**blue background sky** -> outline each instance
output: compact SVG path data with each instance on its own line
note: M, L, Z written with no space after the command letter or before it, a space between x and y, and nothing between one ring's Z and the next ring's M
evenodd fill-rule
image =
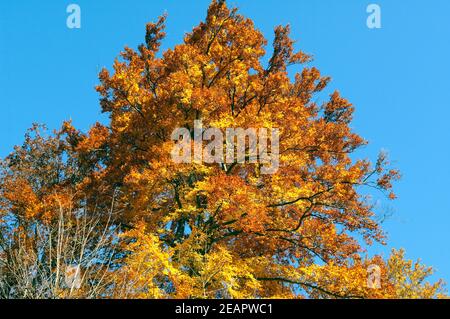
M331 88L340 90L357 108L353 128L371 143L357 155L374 159L380 149L388 150L394 165L401 170L403 177L396 187L400 199L393 202L382 201L379 207L393 214L383 225L389 236L389 247L374 247L372 251L387 254L390 247L404 247L410 259L422 258L423 262L436 268L438 276L450 283L450 165L450 131L448 121L450 114L450 0L372 0L382 7L382 30L369 30L366 25L368 0L294 0L238 1L228 2L238 6L243 14L253 19L256 25L271 42L273 26L281 24L291 23L293 38L298 39L297 47L315 56L314 64L325 74L333 77ZM173 46L204 17L209 1L143 0L112 1L102 0L44 1L32 0L24 1L2 0L0 6L0 157L7 155L14 145L22 143L24 131L34 122L46 123L50 129L58 128L63 120L71 118L77 127L87 130L94 121L105 119L101 114L94 86L98 83L97 74L103 66L110 67L114 59L125 45L134 47L143 42L146 22L153 21L166 10L169 15L165 48ZM66 28L66 8L71 2L80 5L82 12L82 27L78 30Z

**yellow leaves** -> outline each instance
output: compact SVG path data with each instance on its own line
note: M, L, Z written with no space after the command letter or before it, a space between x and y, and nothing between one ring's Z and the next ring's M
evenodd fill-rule
M163 250L163 245L156 235L151 235L146 233L146 227L143 223L139 223L133 230L124 234L123 237L133 239L133 241L124 248L132 254L125 258L126 266L114 274L116 280L125 291L121 291L120 294L132 298L163 298L167 297L166 292L160 288L158 283L160 276L173 283L179 297L183 297L183 291L185 276L177 270L171 262L171 257L173 252L169 249Z
M185 90L184 88L180 95L180 102L184 104L190 104L191 99L193 91L189 88L186 88Z
M115 62L112 75L105 69L99 74L102 111L109 113L110 123L104 126L96 123L86 136L67 123L55 139L29 138L24 148L18 150L9 161L15 165L5 168L7 178L1 181L0 210L30 219L56 211L58 206L86 203L103 211L113 210L117 215L117 226L130 228L121 238L124 259L112 274L117 286L117 297L154 298L233 298L352 297L359 296L379 298L406 295L409 290L415 291L414 296L435 296L439 286L420 285L430 271L403 261L403 255L394 254L387 267L380 258L362 261L360 235L368 242L382 240L382 232L371 208L358 194L358 187L375 186L390 191L399 172L384 169L387 164L383 157L372 170L368 161L355 161L351 153L366 142L349 127L354 107L336 92L322 105L314 95L324 89L330 80L313 67L304 69L292 79L288 71L290 64L310 62L310 56L294 50L288 27L276 27L272 55L267 66L262 63L266 41L250 20L239 15L222 1L212 1L206 20L185 37L185 42L157 56L163 34L165 17L147 25L145 42L137 52L127 48ZM205 128L280 129L280 169L273 175L262 175L260 163L175 163L170 156L173 145L171 134L175 128L185 128L192 134L194 120L201 120ZM367 267L371 262L381 266L386 285L380 290L367 290ZM80 193L76 199L70 198L72 188Z
M213 127L225 130L226 128L233 127L233 126L235 122L235 118L228 112L216 120L214 120L210 122L210 126Z
M414 263L409 260L404 260L404 250L396 251L394 250L389 259L385 262L378 256L361 262L356 260L353 264L338 265L333 263L323 266L313 265L293 270L290 275L297 280L316 284L323 288L322 293L316 291L312 296L318 296L327 297L326 290L329 294L328 297L333 297L333 294L344 297L367 298L392 298L397 299L408 298L435 298L444 297L443 282L439 281L433 284L427 282L427 278L432 274L432 269L424 266L418 262ZM379 287L374 286L370 286L371 280L379 280ZM380 272L372 273L368 270L375 265Z
M210 253L202 262L199 266L200 272L197 280L198 284L203 290L202 298L214 298L220 296L227 298L251 298L256 290L261 286L252 274L252 269L245 261L238 257L233 255L226 248L219 246L215 251Z
M120 283L124 282L124 288L127 292L120 292L134 298L214 298L218 296L234 298L251 298L260 285L252 274L249 265L224 247L218 247L208 255L201 255L195 251L195 245L182 245L186 248L180 250L168 248L164 249L163 244L156 236L146 233L146 226L141 222L135 229L124 234L125 238L133 239L131 243L126 246L126 250L131 253L125 260L126 266L115 274L116 280ZM166 281L170 282L174 289L174 293L171 297L158 287ZM200 236L197 242L201 244L202 240ZM190 263L188 268L182 266ZM193 272L194 276L188 274Z
M426 299L444 297L444 284L442 280L432 284L426 281L433 273L433 268L424 266L420 262L420 260L414 263L412 260L405 260L405 250L393 250L391 256L387 262L388 280L395 288L395 294L392 298L411 299Z

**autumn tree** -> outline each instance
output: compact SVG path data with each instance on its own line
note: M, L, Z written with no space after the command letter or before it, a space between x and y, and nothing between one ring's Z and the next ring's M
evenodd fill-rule
M82 183L85 177L95 172L95 165L71 146L66 130L70 126L67 122L61 130L52 135L47 134L45 127L35 125L27 132L24 143L0 163L0 298L49 298L78 297L91 298L104 296L110 285L109 270L113 268L116 254L121 254L115 247L114 242L117 238L117 227L114 220L114 198L110 198L110 207L105 209L91 201L93 197L88 198L82 187ZM80 286L71 284L67 276L68 267L79 267ZM70 134L72 138L77 134L71 129Z
M107 214L114 200L115 233L120 239L120 250L112 276L114 281L108 296L125 298L391 298L406 296L405 289L427 290L421 297L437 297L442 285L405 287L404 276L425 278L428 273L404 273L396 266L403 262L403 255L394 255L394 260L387 263L379 256L366 258L364 247L375 242L384 243L385 238L371 203L361 194L364 187L375 188L393 200L392 183L400 174L391 168L383 153L373 165L368 160L354 160L352 154L367 142L350 128L354 107L336 91L321 103L317 96L329 85L330 79L311 66L312 56L294 49L289 26L276 26L272 47L267 56L267 41L250 20L227 6L223 0L213 0L208 10L206 19L185 36L183 43L160 53L166 17L147 25L144 43L135 50L127 47L115 62L112 73L105 69L100 74L100 105L110 120L106 125L96 123L86 135L66 122L55 138L39 141L36 150L19 149L7 159L6 176L1 186L2 217L12 213L23 223L37 219L41 222L54 218L55 210L48 209L57 201ZM203 162L175 163L170 156L173 148L172 131L185 127L193 136L195 120L224 132L228 128L277 128L279 132L279 168L272 174L263 174L261 162L207 163ZM374 264L381 268L381 289L372 289L367 285L368 267ZM303 67L295 76L290 70L295 65Z

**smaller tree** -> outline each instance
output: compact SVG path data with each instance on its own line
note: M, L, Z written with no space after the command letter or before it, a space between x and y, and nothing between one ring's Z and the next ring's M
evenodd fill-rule
M108 209L89 204L79 186L84 181L83 174L88 171L92 172L85 158L80 161L80 153L76 153L68 141L71 135L66 134L67 128L49 136L44 127L36 125L25 135L25 143L0 163L0 298L70 298L77 297L90 298L107 296L106 291L111 284L109 280L116 256L117 229L114 219L114 196ZM68 274L69 269L75 269L76 273Z
M402 248L401 250L393 250L391 255L387 262L388 280L395 286L395 297L402 299L420 299L443 298L447 298L444 281L442 279L432 284L429 281L430 277L434 272L433 268L423 265L420 260L415 262L405 259L405 252Z

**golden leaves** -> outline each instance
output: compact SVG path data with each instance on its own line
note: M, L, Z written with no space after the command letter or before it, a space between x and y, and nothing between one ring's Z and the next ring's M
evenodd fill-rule
M145 46L140 46L140 56L126 49L124 62L115 62L115 73L110 77L105 70L100 75L104 109L112 114L111 151L115 159L110 168L113 177L124 182L122 189L127 219L144 219L149 231L160 236L178 259L172 264L194 282L208 273L208 269L221 258L234 265L252 259L251 263L228 269L229 274L242 267L255 275L263 269L253 258L263 256L272 262L263 266L276 273L285 271L287 259L299 269L306 269L318 260L339 265L333 272L322 272L332 281L345 274L346 264L357 257L362 247L350 233L359 232L368 242L384 238L370 206L359 196L357 187L370 186L379 169L372 170L367 161L352 161L350 154L366 142L349 128L353 106L336 92L320 107L312 101L315 94L325 89L331 78L321 75L317 68L305 68L291 81L287 71L290 65L311 62L310 56L294 50L289 27L276 27L272 53L267 68L260 61L265 52L266 41L250 20L239 15L235 9L229 9L223 1L212 1L206 20L185 37L184 43L164 52L160 60L152 53L145 54ZM200 119L206 125L225 129L229 127L279 127L281 159L279 172L271 176L260 176L258 165L237 163L206 165L199 163L174 165L167 156L169 145L165 142L174 127L192 128L193 121ZM260 296L290 295L280 291L283 281L259 282ZM146 43L163 39L163 21L148 25ZM388 175L377 184L381 189L388 189L390 180ZM231 284L228 293L239 297L238 289ZM305 277L309 284L318 283L318 277ZM228 283L235 274L221 280ZM150 99L145 93L151 91ZM242 259L235 259L238 253Z
M360 187L378 188L393 199L392 182L399 178L398 171L390 169L385 156L381 155L374 168L368 160L355 160L352 153L366 142L350 128L354 107L336 91L323 103L318 102L317 93L325 89L330 80L314 67L305 67L292 81L289 66L312 61L310 56L294 49L289 26L276 27L272 53L266 66L263 61L267 41L251 20L228 8L224 1L212 1L205 21L199 24L178 46L158 54L164 36L165 16L146 26L145 42L136 50L126 48L115 62L111 74L105 69L99 73L102 112L108 113L110 121L107 125L95 124L87 134L80 133L68 121L54 138L28 137L24 146L16 150L3 168L0 190L0 211L31 219L37 219L57 213L57 204L79 207L85 204L102 212L113 211L117 214L117 230L123 231L120 264L111 275L115 280L114 297L152 298L288 298L301 297L336 298L416 296L435 297L441 285L420 285L430 270L404 262L402 254L394 253L387 264L379 257L363 259L361 236L368 244L385 238L372 207L360 194ZM261 175L259 163L175 163L169 158L172 146L171 133L176 128L184 128L192 134L195 119L224 131L228 128L278 128L280 132L280 168L274 175ZM382 290L367 289L368 266L377 264L382 269Z

